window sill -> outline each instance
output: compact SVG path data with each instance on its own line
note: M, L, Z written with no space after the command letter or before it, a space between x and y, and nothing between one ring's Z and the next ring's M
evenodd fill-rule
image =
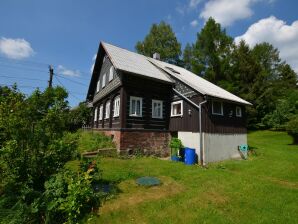
M153 119L163 119L163 117L154 117L152 116Z
M171 117L183 117L183 114L178 114L180 115L171 115Z
M224 116L224 114L212 113L212 115L223 116Z
M142 115L139 115L129 114L130 117L142 117Z
M113 118L115 118L119 117L119 115L114 115Z

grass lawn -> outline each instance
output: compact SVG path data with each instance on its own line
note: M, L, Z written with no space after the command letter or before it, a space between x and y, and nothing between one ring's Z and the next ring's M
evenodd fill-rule
M265 131L251 132L248 136L249 145L255 147L257 154L245 161L228 161L211 164L207 169L196 166L187 166L183 164L151 158L140 158L128 160L113 158L103 158L101 164L104 180L119 182L118 186L120 193L104 203L99 212L100 216L95 218L95 223L173 223L298 223L298 146L291 145L291 139L286 133ZM150 188L138 187L135 183L135 179L142 176L156 176L162 180L163 185Z

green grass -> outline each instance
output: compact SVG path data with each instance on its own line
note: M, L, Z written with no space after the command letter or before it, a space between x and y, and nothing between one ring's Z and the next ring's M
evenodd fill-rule
M80 135L78 145L78 149L80 153L86 152L95 151L102 148L115 148L115 144L113 143L111 138L100 133L83 131L79 133Z
M196 166L186 166L181 163L177 163L151 158L139 158L128 160L124 160L113 158L104 158L100 161L103 172L103 178L108 181L119 182L119 193L115 198L105 202L99 212L99 216L94 219L95 223L189 223L298 223L298 146L290 144L292 139L286 134L281 132L259 131L250 133L248 137L249 145L255 148L257 155L241 161L234 160L211 164L207 169ZM163 185L151 188L136 187L135 178L142 176L156 176L162 180Z

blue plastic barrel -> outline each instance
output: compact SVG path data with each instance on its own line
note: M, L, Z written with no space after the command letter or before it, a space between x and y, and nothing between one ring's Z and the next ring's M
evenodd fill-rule
M185 147L185 164L187 165L191 165L195 164L196 158L195 149L191 148Z

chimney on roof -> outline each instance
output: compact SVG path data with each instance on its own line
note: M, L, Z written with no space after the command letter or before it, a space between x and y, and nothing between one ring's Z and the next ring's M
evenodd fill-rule
M158 53L154 53L153 55L153 59L160 60L160 54Z

